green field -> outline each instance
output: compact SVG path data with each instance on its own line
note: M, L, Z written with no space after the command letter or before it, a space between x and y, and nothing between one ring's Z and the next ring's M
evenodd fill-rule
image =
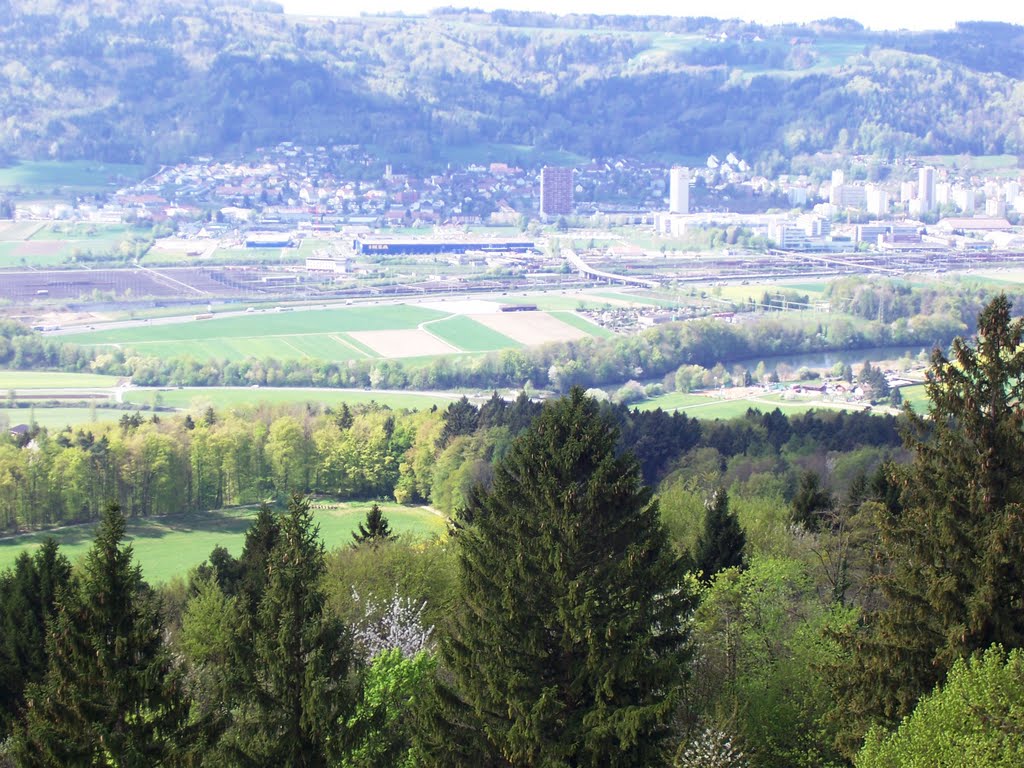
M464 315L457 315L427 324L424 329L454 346L468 352L482 352L500 349L522 347L520 343Z
M428 409L432 406L446 407L453 398L442 396L343 390L292 388L243 388L194 387L168 390L153 388L128 390L124 396L125 402L141 405L153 405L156 398L162 406L184 409L211 406L219 408L256 405L262 403L275 404L289 404L313 402L333 406L345 403L352 405L374 402L396 409Z
M117 421L126 412L117 409L78 407L37 407L33 408L0 408L0 419L6 418L8 425L13 426L19 424L30 424L33 420L38 424L52 431L58 431L67 426L76 427L94 422L111 421Z
M104 375L55 372L21 371L0 370L0 391L6 391L11 389L20 390L64 388L109 388L117 385L117 377Z
M265 312L181 323L144 325L129 328L105 330L68 335L67 340L82 344L132 344L158 342L181 342L186 349L196 341L211 341L224 339L310 335L355 331L396 330L414 328L420 323L445 317L445 313L413 305L399 304L281 312Z
M600 338L608 338L616 336L615 332L601 326L597 325L586 318L570 311L552 311L550 314L565 323L580 329L592 336Z
M760 396L756 399L738 398L721 398L702 395L679 393L671 393L636 404L637 409L646 411L660 408L666 411L681 411L692 417L702 419L728 419L742 416L751 408L765 412L771 411L776 408L788 415L803 413L810 410L825 410L841 408L839 404L835 406L824 406L819 403L792 401L784 401L770 395ZM850 405L848 410L863 410L858 406Z
M113 190L127 182L140 179L143 175L143 167L138 165L84 161L61 162L53 161L22 162L11 166L0 168L0 188L10 188L19 187L23 190L40 192L66 188L85 191Z
M453 346L458 354L472 354L524 346L515 340L465 315L458 315L414 304L364 305L324 309L256 312L171 323L146 323L130 327L105 329L66 334L67 341L89 346L115 346L132 350L143 355L165 358L189 357L193 359L240 360L248 358L311 359L337 362L383 356L372 348L374 340L357 338L354 334L365 331L401 331L422 328ZM511 298L510 303L537 303L547 309L570 310L585 302L578 296L559 294L532 298L522 296ZM609 336L609 332L583 319L560 313L555 316L593 336ZM585 303L600 306L600 299L586 298ZM402 357L405 363L414 365L417 358ZM401 358L402 351L384 351Z
M904 402L909 404L915 412L922 413L927 411L930 401L926 394L925 388L923 384L901 387L900 392L903 397Z
M254 508L177 516L158 519L129 521L127 532L146 579L152 583L163 583L177 576L185 576L189 570L203 562L215 546L223 546L236 556L241 553L246 532L255 514ZM351 534L364 519L370 502L333 504L330 508L316 510L315 519L320 528L320 535L328 550L352 543ZM427 538L446 532L446 520L426 509L385 503L380 505L395 533L410 538ZM73 561L80 559L90 547L95 523L56 530L52 534L61 545L61 551ZM10 568L21 551L36 549L47 534L38 533L0 540L0 569Z
M20 222L12 225L0 224L0 267L14 267L23 265L40 266L52 266L71 261L80 254L91 253L96 255L109 254L116 259L121 256L120 245L128 240L132 249L136 246L132 239L136 237L148 238L149 230L138 230L122 225L100 225L85 223L59 222L43 224L36 222Z

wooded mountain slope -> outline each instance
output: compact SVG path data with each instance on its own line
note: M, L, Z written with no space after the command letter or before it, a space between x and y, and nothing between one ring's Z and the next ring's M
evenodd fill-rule
M324 144L368 143L425 164L447 157L449 148L499 143L567 151L586 157L617 155L681 158L733 152L778 165L784 156L830 149L892 156L902 153L1024 153L1023 26L972 22L945 33L871 32L848 20L771 27L703 18L568 16L449 9L418 18L384 17L325 19L284 15L274 4L209 3L120 0L98 4L82 0L0 0L0 18L8 18L0 35L0 152L13 157L83 158L151 163L286 140Z

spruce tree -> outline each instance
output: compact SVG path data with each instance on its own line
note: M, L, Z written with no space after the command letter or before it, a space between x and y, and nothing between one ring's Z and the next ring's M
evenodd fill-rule
M908 412L904 440L915 456L911 465L896 477L902 486L900 504L876 509L881 536L878 558L886 568L878 582L883 600L881 607L867 614L860 630L844 638L852 653L850 665L837 673L844 719L856 722L855 740L872 720L893 723L912 709L918 698L942 680L955 661L998 643L1008 647L1024 647L1024 444L1024 320L1011 320L1009 300L1000 295L981 312L976 342L954 339L949 358L935 349L925 388L931 403L927 419Z
M76 584L59 591L56 610L47 634L48 667L42 684L28 687L25 729L17 734L14 752L18 766L120 765L125 766L153 766L165 764L175 749L175 737L187 711L179 692L168 649L164 643L159 601L143 580L139 566L133 563L132 547L124 544L125 519L116 506L107 507Z
M805 471L800 478L797 490L793 497L791 518L794 523L804 526L808 530L817 531L821 523L819 514L832 508L834 500L830 493L822 487L820 477L814 471Z
M705 580L710 580L716 573L731 567L738 567L743 565L746 538L736 515L730 512L727 494L723 488L718 488L705 505L706 511L704 528L696 543L693 557L695 568L701 572Z
M438 439L437 444L439 448L444 448L457 436L473 434L477 429L479 421L479 413L476 407L464 396L458 400L451 403L444 413L444 427Z
M420 729L420 748L426 764L450 766L648 766L660 763L662 743L683 675L685 632L682 618L691 609L691 591L679 561L670 553L651 491L640 483L638 465L630 454L617 454L617 430L595 401L575 387L565 399L546 404L540 416L496 466L492 489L472 495L467 526L458 533L460 597L449 633L441 642L444 673L434 697L434 710Z
M267 582L256 614L248 665L235 719L227 737L237 757L246 764L289 766L293 768L336 765L345 748L344 723L353 710L357 697L350 676L354 656L352 636L347 627L326 615L321 580L325 571L324 550L307 501L293 495L287 513L280 518L278 536L267 562Z
M33 556L24 551L16 561L13 569L4 573L0 580L0 708L0 739L7 735L23 703L26 684L41 682L47 669L46 642L46 627L53 614L57 594L69 584L71 576L71 564L60 552L54 539L48 537Z
M383 514L378 504L374 503L366 515L365 523L359 523L359 533L353 532L354 546L358 546L362 544L367 544L374 546L390 541L394 541L397 537L392 531L387 519Z

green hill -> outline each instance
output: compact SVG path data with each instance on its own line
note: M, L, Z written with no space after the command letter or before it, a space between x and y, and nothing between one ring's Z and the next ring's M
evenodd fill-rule
M1024 154L1022 46L1024 27L969 22L947 32L872 32L849 20L833 19L806 25L766 26L705 18L572 15L442 9L424 17L311 18L285 15L274 3L257 4L118 0L98 5L79 0L0 0L0 16L9 19L0 40L0 114L17 117L0 124L0 156L156 164L193 154L252 148L284 140L330 145L371 145L422 168L471 147L509 147L509 160L529 161L560 150L581 156L696 157L730 152L776 164L794 154L831 150L877 154Z

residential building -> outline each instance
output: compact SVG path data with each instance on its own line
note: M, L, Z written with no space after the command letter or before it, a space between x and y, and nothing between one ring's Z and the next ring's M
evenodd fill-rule
M670 169L670 201L669 212L675 214L689 214L689 188L690 176L688 168L675 166Z
M936 209L936 187L935 168L931 166L927 166L919 169L918 180L918 193L917 197L920 202L920 209L921 213L929 213Z
M887 216L889 212L889 195L886 189L872 185L866 188L866 206L867 212L871 215L879 218Z
M544 166L541 172L540 185L540 216L551 216L568 215L573 213L573 169L564 167Z
M959 208L961 212L967 215L973 215L975 211L975 192L973 188L965 187L957 187L953 190L952 201Z

